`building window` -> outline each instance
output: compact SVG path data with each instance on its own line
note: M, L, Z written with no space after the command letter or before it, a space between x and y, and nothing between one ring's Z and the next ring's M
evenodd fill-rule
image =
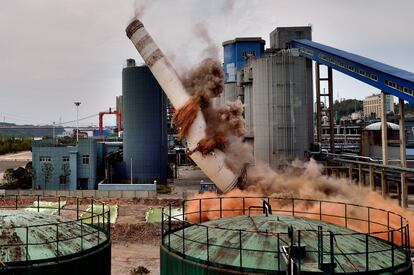
M40 156L39 160L41 161L39 162L51 162L51 157L49 156Z
M83 155L82 158L82 164L89 164L89 155Z
M62 159L63 162L69 162L69 156L63 156Z

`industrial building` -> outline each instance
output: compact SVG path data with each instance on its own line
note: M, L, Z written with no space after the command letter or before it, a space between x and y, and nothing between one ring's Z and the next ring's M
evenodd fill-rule
M263 161L269 163L274 168L290 163L293 159L305 159L313 141L313 116L312 62L298 55L296 51L288 49L292 39L311 38L311 27L293 27L291 28L276 28L270 35L270 42L271 48L264 51L264 41L260 38L238 38L223 43L224 53L225 90L218 101L223 102L240 98L245 105L245 116L247 132L247 141L253 144L255 161Z
M391 95L387 94L385 97L385 104L383 104L380 94L373 94L373 95L366 97L363 101L363 112L366 117L373 119L379 117L382 111L382 106L385 105L386 109L386 113L394 113L394 97Z
M164 93L147 66L136 66L134 59L128 59L127 64L122 73L122 98L117 97L117 111L100 112L100 122L104 114L117 114L118 131L121 124L119 120L122 116L123 140L113 139L104 139L100 136L93 138L80 138L77 143L69 144L61 144L53 140L32 141L33 175L33 189L71 190L86 189L119 190L126 187L121 184L140 183L140 188L147 186L141 184L165 183L167 179L168 158L167 115L167 103Z

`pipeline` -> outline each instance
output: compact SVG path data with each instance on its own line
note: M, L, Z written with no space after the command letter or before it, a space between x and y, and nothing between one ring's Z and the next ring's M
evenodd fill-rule
M126 29L126 33L128 37L132 42L157 80L174 107L178 110L191 100L191 96L187 92L184 87L174 68L156 44L143 25L139 20L136 19L130 23ZM199 106L197 115L188 130L186 135L188 150L191 152L190 157L203 171L217 187L223 193L230 191L235 187L239 179L239 175L236 174L225 165L225 155L223 151L217 149L206 155L201 154L197 149L199 142L206 137L206 122Z

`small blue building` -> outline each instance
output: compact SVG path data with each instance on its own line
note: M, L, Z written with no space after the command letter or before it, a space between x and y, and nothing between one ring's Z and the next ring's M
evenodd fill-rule
M33 141L32 146L33 178L32 185L33 189L71 190L97 189L98 182L104 179L104 174L103 156L106 152L105 143L90 139L80 139L77 145L58 144L56 141L47 140ZM116 144L118 147L123 145Z

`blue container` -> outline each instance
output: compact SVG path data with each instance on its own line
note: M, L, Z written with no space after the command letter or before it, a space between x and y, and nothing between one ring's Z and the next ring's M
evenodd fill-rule
M264 52L265 41L259 37L247 37L245 38L235 38L234 40L230 40L223 43L224 53L224 65L225 83L231 83L237 81L237 71L241 70L245 65L247 55L254 56L258 58L261 57Z

